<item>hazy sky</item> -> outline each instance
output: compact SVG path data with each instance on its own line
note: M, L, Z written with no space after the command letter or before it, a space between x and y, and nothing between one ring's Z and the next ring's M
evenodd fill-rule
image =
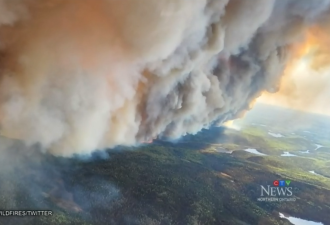
M330 69L325 69L321 71L315 71L309 68L307 64L303 62L300 62L297 67L293 70L291 75L284 77L281 83L280 91L274 94L265 93L257 100L260 102L271 104L307 111L330 115L330 109L329 105L330 97Z
M295 47L291 62L284 71L284 75L282 78L279 91L274 94L265 93L257 100L260 102L282 106L301 110L330 115L330 68L329 64L330 60L329 53L329 48L330 44L325 31L312 29L307 35L306 39Z

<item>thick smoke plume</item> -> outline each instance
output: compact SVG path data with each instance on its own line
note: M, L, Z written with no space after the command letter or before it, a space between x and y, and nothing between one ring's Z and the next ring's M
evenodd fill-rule
M14 0L0 0L0 123L1 135L22 140L28 144L38 143L44 150L54 154L68 156L74 153L89 153L94 150L121 145L132 145L158 137L177 138L188 133L194 133L215 123L221 123L241 116L263 91L275 92L279 87L280 78L284 69L291 60L293 45L302 41L307 30L314 26L321 30L329 24L329 0L188 0Z
M330 109L327 103L330 96L330 46L330 40L328 37L330 30L330 26L325 25L321 27L312 27L306 31L303 41L292 45L290 52L293 54L291 61L287 65L285 70L284 70L279 91L275 94L263 93L262 97L258 100L266 103L284 106L301 110L330 115ZM327 20L323 21L329 24L330 15Z

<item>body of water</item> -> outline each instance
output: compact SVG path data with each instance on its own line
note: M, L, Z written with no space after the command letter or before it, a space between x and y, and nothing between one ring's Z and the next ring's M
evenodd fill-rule
M324 146L317 144L314 145L318 146L313 150L316 150L322 147L324 147Z
M297 225L324 225L323 223L319 222L310 221L294 217L289 216L285 216L283 213L279 213L279 217L282 218L284 218L290 221L292 224Z
M216 151L220 153L224 153L231 154L233 153L233 151L229 151L225 149L220 147L221 148L218 147L217 149L216 147Z
M320 175L318 174L314 171L308 171L311 173L316 175Z
M310 153L309 150L305 150L307 151L299 151L302 153L306 154Z
M264 154L255 149L249 148L244 150L244 151L254 154L261 155L265 156L267 154Z
M283 152L285 153L281 154L281 156L288 156L286 157L297 156L293 154L292 154L289 152Z
M274 137L280 138L285 136L281 135L283 134L277 133L276 133L268 132L268 134Z
M322 175L317 173L314 171L308 171L308 172L318 176L326 177Z

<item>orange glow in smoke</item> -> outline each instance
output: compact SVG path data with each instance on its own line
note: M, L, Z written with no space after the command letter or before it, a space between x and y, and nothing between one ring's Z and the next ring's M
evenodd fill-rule
M311 111L319 113L329 114L329 111L324 109L325 102L322 102L325 98L324 94L330 81L329 71L328 73L330 58L330 41L326 33L317 27L310 27L306 32L303 40L289 47L290 57L282 76L280 83L280 89L276 94L266 92L257 100L260 102L292 108L305 111Z

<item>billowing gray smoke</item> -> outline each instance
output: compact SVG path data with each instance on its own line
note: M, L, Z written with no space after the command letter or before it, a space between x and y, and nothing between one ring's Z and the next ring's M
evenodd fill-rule
M303 38L304 31L324 20L329 10L329 0L169 0L0 0L0 115L1 135L22 140L29 144L39 143L44 150L55 154L68 156L74 153L85 153L118 145L132 145L157 137L177 138L188 133L194 133L215 123L219 123L239 117L263 91L275 92L278 88L280 77L290 57L290 46Z

